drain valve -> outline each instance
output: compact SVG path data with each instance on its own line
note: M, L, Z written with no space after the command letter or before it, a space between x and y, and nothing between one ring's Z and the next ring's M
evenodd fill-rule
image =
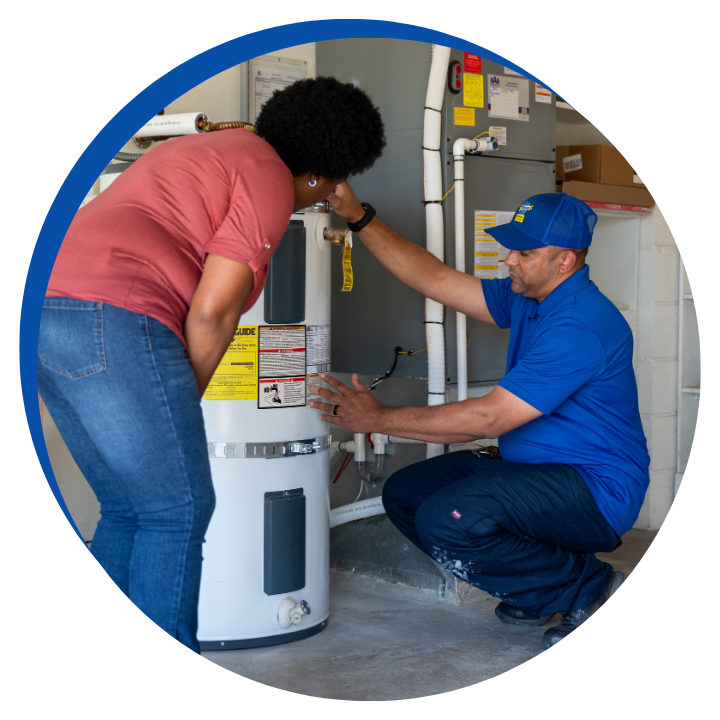
M279 623L282 628L287 629L294 625L298 625L302 620L305 615L309 615L311 611L307 602L303 600L299 602L289 596L284 599L279 609L278 618Z

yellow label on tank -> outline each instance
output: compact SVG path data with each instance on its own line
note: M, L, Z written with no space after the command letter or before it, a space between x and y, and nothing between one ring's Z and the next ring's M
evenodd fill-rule
M240 325L236 330L235 335L214 374L204 395L204 400L257 400L258 394L258 326L252 325Z

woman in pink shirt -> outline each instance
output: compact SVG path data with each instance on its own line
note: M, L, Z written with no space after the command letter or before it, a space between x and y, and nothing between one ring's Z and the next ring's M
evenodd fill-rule
M302 81L272 95L256 122L257 135L241 129L177 138L159 145L127 169L108 189L77 213L62 244L48 286L39 332L38 357L38 389L76 462L101 502L101 516L92 544L92 553L127 596L163 629L198 653L196 633L202 542L215 505L200 400L237 327L241 314L252 306L263 289L271 257L285 231L292 212L324 200L341 181L372 166L385 145L382 119L368 96L359 89L328 77Z

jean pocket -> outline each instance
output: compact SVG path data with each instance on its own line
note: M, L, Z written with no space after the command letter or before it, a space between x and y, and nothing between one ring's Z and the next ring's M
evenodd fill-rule
M106 367L106 363L103 332L103 303L81 301L64 298L47 298L44 304L40 325L38 345L38 357L45 367L67 378L78 379L104 371Z

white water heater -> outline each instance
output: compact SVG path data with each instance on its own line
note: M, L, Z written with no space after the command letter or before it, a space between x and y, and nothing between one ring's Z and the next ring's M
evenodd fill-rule
M330 369L330 269L331 245L322 235L329 226L329 214L323 207L293 214L287 232L271 260L265 289L253 308L241 318L237 332L202 401L213 481L217 500L204 545L200 594L198 639L203 650L249 648L282 643L310 636L325 628L329 612L329 424L320 421L318 411L309 407L309 384L321 384L313 375Z

